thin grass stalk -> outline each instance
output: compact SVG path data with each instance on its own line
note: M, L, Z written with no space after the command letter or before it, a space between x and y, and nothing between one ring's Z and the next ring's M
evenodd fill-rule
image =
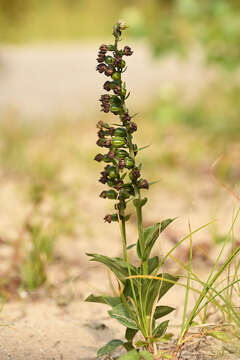
M209 290L213 285L217 279L223 272L229 264L239 252L240 251L240 247L239 246L234 252L226 261L221 267L220 269L214 276L210 281L208 280L205 285L203 290L193 309L188 319L183 331L181 339L183 337L187 330L190 326L193 320L196 316L196 313L201 303L205 297Z
M188 268L187 283L185 297L184 306L182 324L181 333L180 337L181 336L183 332L186 319L187 313L188 304L189 296L190 281L191 277L192 267L192 239L190 223L189 224L190 240L190 244L189 261Z

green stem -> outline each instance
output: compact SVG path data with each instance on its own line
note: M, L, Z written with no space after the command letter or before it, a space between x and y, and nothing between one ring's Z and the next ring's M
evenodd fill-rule
M120 225L120 229L122 240L123 252L123 256L124 260L128 263L127 245L126 234L126 227L125 222L124 215L121 216L123 216L122 220L121 218L119 223Z
M141 200L140 193L139 191L138 196L139 203L136 207L136 210L138 226L138 231L140 248L142 256L143 256L144 252L144 236L142 218L142 207L140 203ZM144 275L148 275L148 265L146 260L144 261L142 260L143 273Z

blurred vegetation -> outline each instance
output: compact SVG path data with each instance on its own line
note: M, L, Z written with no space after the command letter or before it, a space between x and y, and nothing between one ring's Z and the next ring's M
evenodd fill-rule
M239 65L240 47L240 2L236 0L154 0L148 1L140 0L118 1L104 0L100 2L93 0L44 0L40 1L34 0L0 0L0 41L4 42L49 41L65 41L89 38L102 38L108 34L113 23L120 18L126 19L130 26L130 35L137 37L145 37L152 45L155 55L159 56L169 52L185 55L196 46L201 46L204 50L208 62L222 65L229 69L235 69Z

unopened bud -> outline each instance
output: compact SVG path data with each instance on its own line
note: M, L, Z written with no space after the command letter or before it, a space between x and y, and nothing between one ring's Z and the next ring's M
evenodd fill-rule
M104 221L110 223L116 221L118 221L118 215L116 214L109 214L104 217Z
M125 166L125 160L124 159L120 159L118 163L118 165L119 169L123 169Z
M112 140L112 146L116 148L118 148L122 147L126 143L124 138L120 137L114 137Z
M104 156L101 154L97 154L94 159L95 161L100 162L103 160Z
M149 184L147 180L143 179L144 180L141 180L139 184L139 188L144 189L149 189Z
M129 127L130 132L132 133L136 131L137 131L137 124L134 122L130 122Z

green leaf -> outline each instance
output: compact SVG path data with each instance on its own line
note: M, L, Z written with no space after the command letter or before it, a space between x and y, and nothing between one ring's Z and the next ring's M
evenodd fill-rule
M139 360L139 356L137 351L135 349L125 354L118 359L119 360Z
M159 337L163 336L166 331L168 326L169 320L167 320L163 322L156 327L153 332L153 336L155 337Z
M144 252L142 255L142 259L143 261L148 259L149 256L153 246L159 236L160 230L159 232L159 227L160 223L153 224L155 225L149 227L144 230ZM140 245L139 243L139 247L140 249Z
M155 256L149 259L148 260L148 271L150 275L155 269L156 269L159 264L159 260L158 256Z
M126 278L128 275L128 265L123 259L119 258L112 258L105 256L97 254L91 254L87 253L87 255L92 257L93 258L89 261L94 261L99 262L104 264L116 275L118 279L124 283L126 282ZM133 275L137 273L135 267L131 265L130 266L131 274Z
M228 343L230 339L225 332L221 331L210 331L206 334L209 336L211 336L217 339L227 343L227 341Z
M153 360L153 358L151 354L147 351L143 351L139 352L140 359L143 360Z
M121 303L121 298L119 297L101 296L96 296L92 294L85 299L86 302L90 302L101 303L109 305L113 307Z
M132 341L134 337L138 331L138 330L130 328L127 328L125 334L125 336L126 340L131 341Z
M161 222L160 229L160 233L164 231L167 226L174 221L177 217L173 218L169 218Z
M153 304L155 300L159 293L159 297L158 299L159 301L174 284L178 279L178 278L166 273L162 274L159 274L158 277L160 278L164 278L169 280L173 282L170 282L162 280L155 280L146 279L146 284L144 281L144 285L142 288L142 295L144 299L147 294L148 294L148 298L145 300L147 305L146 310L146 312L149 316L151 313Z
M114 95L112 96L111 96L110 100L110 104L113 106L117 106L115 107L121 106L122 103L120 98L118 96Z
M140 148L138 148L138 151L141 151L151 146L151 144L144 146Z
M125 305L124 304L120 304L116 306L115 306L112 310L108 311L109 316L116 319L119 323L128 328L134 329L138 330L138 327L136 323L131 317Z
M109 354L115 350L115 349L124 344L123 341L116 339L114 340L112 340L98 350L97 355L98 357L103 356Z
M175 308L167 306L157 306L154 314L154 317L156 320L170 313L174 310L175 310Z
M150 182L149 181L149 186L153 185L160 182L162 180L158 180Z
M164 273L162 277L169 280L173 282L163 281L162 282L162 283L159 296L159 300L163 297L170 288L175 285L179 278L177 277L175 277L167 273Z
M128 250L136 246L136 243L132 244L127 247L127 251Z

